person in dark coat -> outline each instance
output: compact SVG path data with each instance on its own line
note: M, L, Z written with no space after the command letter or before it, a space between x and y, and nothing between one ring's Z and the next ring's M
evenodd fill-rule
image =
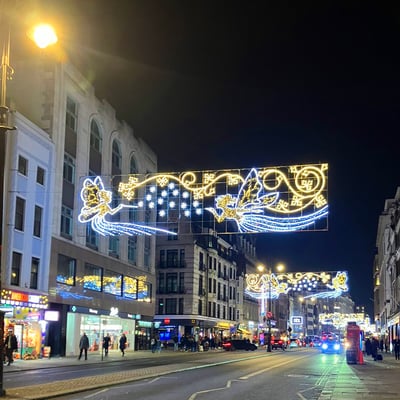
M400 339L396 336L394 340L392 342L393 347L394 351L395 357L396 360L400 360Z
M370 338L367 338L365 342L365 350L367 355L370 355L371 353L371 342Z
M373 338L371 344L371 355L376 362L377 359L378 352L379 346L379 341L375 338Z
M80 339L79 346L80 351L79 355L78 360L80 360L82 356L83 351L85 355L85 360L87 360L87 354L89 346L89 340L85 332L84 332Z
M108 351L110 346L111 340L110 336L109 335L108 333L103 339L103 347L105 356L108 356Z
M7 365L9 366L13 361L13 352L17 350L18 348L18 342L13 330L10 329L5 339L4 343L5 349L5 353L8 361Z
M123 332L119 340L119 347L122 354L123 357L125 355L125 351L127 340L126 336Z

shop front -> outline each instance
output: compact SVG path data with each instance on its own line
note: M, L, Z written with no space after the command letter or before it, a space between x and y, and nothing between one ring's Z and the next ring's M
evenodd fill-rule
M1 310L5 313L4 320L4 328L6 333L9 330L13 330L18 340L18 351L13 355L17 359L28 360L37 359L42 357L45 340L46 327L47 323L44 319L44 314L47 307L47 296L43 295L35 295L24 292L8 290L2 290L1 305Z
M66 323L66 356L78 354L80 337L84 331L88 337L90 345L89 352L102 352L102 341L104 336L108 334L111 339L110 351L119 349L119 340L123 332L127 336L126 350L135 350L135 341L136 327L139 323L142 315L119 312L117 308L113 307L109 310L105 310L74 306L70 306L67 312Z

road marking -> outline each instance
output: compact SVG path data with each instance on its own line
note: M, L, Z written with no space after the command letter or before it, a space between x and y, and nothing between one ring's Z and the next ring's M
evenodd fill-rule
M261 370L256 371L250 374L239 378L239 379L244 380L245 380L263 373L269 371L274 368L282 366L304 358L308 358L308 356L300 356L302 357L290 358L289 360L282 362L278 364L274 364L274 365Z
M197 395L217 391L225 390L230 388L232 384L232 382L237 382L245 380L275 368L285 365L304 358L306 358L309 356L300 356L302 357L297 357L294 359L292 358L288 360L264 369L233 380L228 380L225 386L212 389L205 390L196 392L191 395L188 399L188 400L192 400L196 399ZM306 399L301 399L304 400Z
M86 399L96 396L109 390L107 387L106 389L104 389L95 393L92 394L84 397Z

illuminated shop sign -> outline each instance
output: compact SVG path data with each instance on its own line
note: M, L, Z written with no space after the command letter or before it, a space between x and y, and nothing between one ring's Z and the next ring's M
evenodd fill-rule
M175 229L177 224L189 223L193 220L205 227L212 225L218 233L247 233L312 231L328 229L328 207L327 179L328 164L296 165L284 167L270 167L208 171L189 171L181 173L162 173L122 176L114 187L105 187L101 176L84 178L81 184L81 197L82 205L78 218L79 222L90 224L93 230L103 235L153 235L162 234L177 235ZM140 221L134 218L139 214L154 216L150 220Z
M9 304L13 306L25 307L40 308L44 309L48 307L48 297L45 295L35 295L27 293L8 290L4 289L1 293L1 304Z
M301 316L295 316L291 317L292 324L295 325L302 325L303 323L303 317Z

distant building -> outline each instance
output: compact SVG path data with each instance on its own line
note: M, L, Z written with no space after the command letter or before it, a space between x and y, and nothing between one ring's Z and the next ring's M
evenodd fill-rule
M374 305L375 321L377 332L382 335L389 335L391 341L395 336L400 336L400 282L399 278L400 274L400 187L398 187L394 198L385 200L384 209L379 218L377 231L376 248L376 253L374 261L373 280L374 278Z

